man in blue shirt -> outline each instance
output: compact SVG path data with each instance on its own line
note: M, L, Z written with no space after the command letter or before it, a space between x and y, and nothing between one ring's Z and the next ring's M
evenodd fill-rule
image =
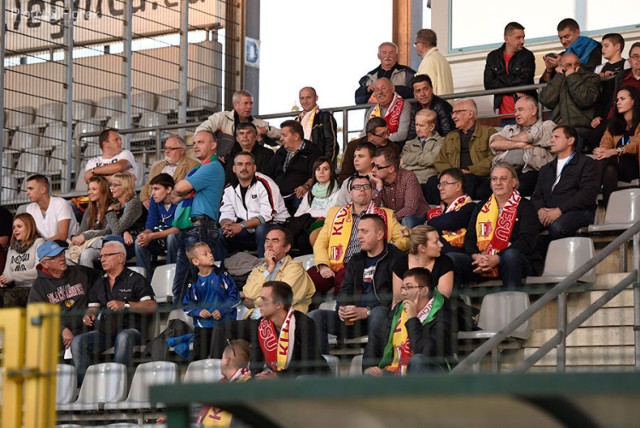
M190 171L184 179L175 184L171 199L175 203L180 202L177 208L173 225L180 229L178 250L176 261L176 269L173 286L174 305L181 302L185 284L189 275L190 265L185 249L197 242L206 242L212 250L216 260L224 260L225 250L218 239L219 217L219 211L225 179L224 169L220 163L216 154L217 143L211 131L199 131L193 137L194 156L201 162L200 166Z
M166 173L161 173L150 180L151 197L144 231L138 235L135 243L136 265L144 268L149 277L151 273L151 254L157 255L166 253L166 263L175 263L178 247L178 228L172 226L177 205L171 203L171 193L175 185L172 176Z

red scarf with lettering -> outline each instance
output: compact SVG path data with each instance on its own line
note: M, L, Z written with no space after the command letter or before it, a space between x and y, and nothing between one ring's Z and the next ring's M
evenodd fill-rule
M445 210L444 203L437 207L432 208L427 211L427 220L440 216L444 213L455 212L467 204L472 202L472 199L467 195L462 195L454 200ZM464 243L464 239L466 232L466 228L462 228L455 231L443 231L442 236L448 243L455 247L462 247Z
M273 322L263 317L258 325L258 338L260 347L264 356L265 364L272 372L285 370L289 366L293 353L295 330L295 324L294 307L290 307L278 336L276 336L276 330Z
M488 201L484 205L478 215L476 222L477 244L479 250L488 255L494 255L507 248L509 245L511 235L517 216L517 212L521 196L515 189L500 212L495 196L492 194ZM498 271L496 267L490 272L482 273L483 276L498 277Z
M384 117L387 124L387 128L390 134L393 134L397 132L399 127L400 118L403 108L405 101L398 93L394 93L394 96L390 104ZM380 104L376 104L376 105L369 117L370 118L377 117L381 117L381 108Z

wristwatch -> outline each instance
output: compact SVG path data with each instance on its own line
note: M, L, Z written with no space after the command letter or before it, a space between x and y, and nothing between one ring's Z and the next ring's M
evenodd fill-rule
M124 309L130 309L130 305L127 299L125 299L124 304Z
M369 317L371 313L371 309L368 307L366 308L367 312L366 311L367 318Z
M243 221L239 223L241 228L244 230L246 230L246 225L244 221Z
M623 147L619 147L616 149L617 151L618 156L622 155L624 153L624 149Z

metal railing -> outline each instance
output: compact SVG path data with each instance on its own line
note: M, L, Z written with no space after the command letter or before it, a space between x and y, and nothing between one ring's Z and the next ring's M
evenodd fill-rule
M640 285L638 276L640 263L640 223L639 221L625 231L610 243L592 259L587 262L550 290L493 337L485 342L463 360L453 369L451 373L463 373L467 372L512 333L535 315L549 303L557 298L558 302L557 333L536 351L517 366L514 371L519 372L526 371L555 347L557 351L557 365L558 371L564 371L566 366L566 337L583 323L601 307L629 286L633 284L634 308L634 344L635 368L640 367L640 299ZM634 270L576 317L571 322L567 324L567 291L581 277L626 243L629 239L633 239L633 262Z

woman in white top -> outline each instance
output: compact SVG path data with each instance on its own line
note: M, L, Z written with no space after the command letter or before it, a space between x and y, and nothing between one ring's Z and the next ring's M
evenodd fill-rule
M300 218L304 216L307 219L303 221L291 219L294 222L298 222L303 223L308 226L303 230L309 238L310 244L312 246L324 222L330 207L334 206L339 194L340 187L337 182L337 177L331 161L325 157L319 157L315 162L313 166L314 175L313 179L313 183L309 191L303 198L301 203L296 212L293 218Z
M38 263L37 248L46 241L39 235L33 217L27 213L20 213L15 216L12 227L13 231L8 252L3 275L0 276L0 295L3 301L2 307L26 306L30 289L37 276L36 267Z

